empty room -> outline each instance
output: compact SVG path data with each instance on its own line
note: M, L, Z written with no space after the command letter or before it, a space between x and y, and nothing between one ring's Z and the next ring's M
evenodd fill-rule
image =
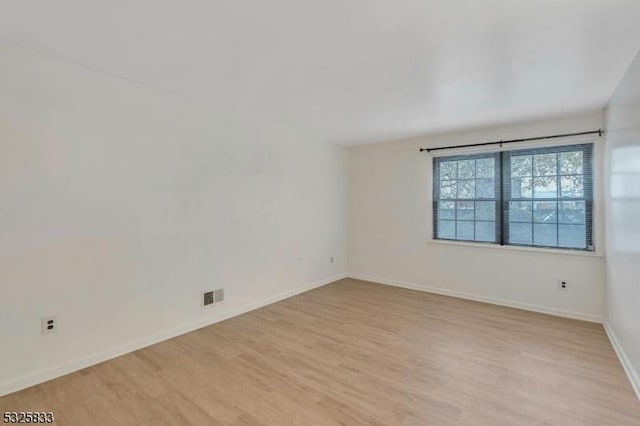
M640 0L408 0L404 1L184 0L4 0L0 8L0 424L40 423L65 426L336 425L545 425L640 426Z

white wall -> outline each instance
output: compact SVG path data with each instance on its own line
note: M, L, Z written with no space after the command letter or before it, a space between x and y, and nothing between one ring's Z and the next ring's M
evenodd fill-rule
M0 45L0 343L0 395L102 360L340 277L346 270L348 151L344 148L326 144L270 123L238 117L224 110L209 109L152 88ZM225 287L225 303L208 310L200 309L200 290ZM58 315L59 333L41 337L40 317Z
M577 255L564 252L460 245L428 242L432 236L431 185L432 159L429 154L417 152L420 147L442 146L591 130L602 128L602 112L598 112L556 120L492 128L356 147L350 149L349 218L349 276L477 299L600 322L604 313L604 261L602 256ZM595 237L597 250L603 252L602 212L599 207L594 213L597 224ZM597 191L601 189L602 141L596 143L596 174L594 181ZM567 279L571 288L567 293L558 290L558 279Z
M607 239L606 260L607 294L606 326L640 398L640 54L635 60L613 95L605 111L607 133L605 177L606 233Z

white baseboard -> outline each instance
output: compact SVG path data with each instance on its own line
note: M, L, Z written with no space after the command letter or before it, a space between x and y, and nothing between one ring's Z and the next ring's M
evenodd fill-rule
M640 400L640 377L630 362L625 352L622 347L619 343L614 333L608 324L605 317L603 325L609 339L615 351L632 386L639 400Z
M210 317L184 324L150 336L144 337L120 346L85 357L77 359L68 363L17 378L0 384L0 396L6 395L28 387L36 385L85 368L143 348L198 329L251 311L274 303L347 277L346 274L339 274L334 276L286 291L268 299L256 302L223 312L218 313Z
M599 315L576 312L543 306L496 298L483 296L435 287L403 282L359 274L348 273L348 277L361 280L403 288L426 292L481 302L536 312L597 323L602 323L603 318Z

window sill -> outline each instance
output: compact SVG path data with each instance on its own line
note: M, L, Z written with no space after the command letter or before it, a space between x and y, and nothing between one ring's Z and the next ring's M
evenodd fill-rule
M447 246L470 247L478 249L498 250L503 251L544 254L596 258L604 258L599 252L593 252L573 250L533 247L511 246L506 246L484 243L478 243L459 241L429 239L428 244Z

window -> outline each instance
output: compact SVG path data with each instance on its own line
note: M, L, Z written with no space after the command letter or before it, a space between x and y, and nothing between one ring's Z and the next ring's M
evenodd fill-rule
M434 239L468 241L497 244L586 250L593 250L592 227L593 194L592 185L592 144L517 150L475 155L466 155L434 158L433 201Z
M500 234L498 217L496 213L499 209L500 180L499 175L499 154L491 154L476 156L460 156L434 159L434 176L438 177L434 182L434 224L437 238L442 239L491 242L497 242Z

